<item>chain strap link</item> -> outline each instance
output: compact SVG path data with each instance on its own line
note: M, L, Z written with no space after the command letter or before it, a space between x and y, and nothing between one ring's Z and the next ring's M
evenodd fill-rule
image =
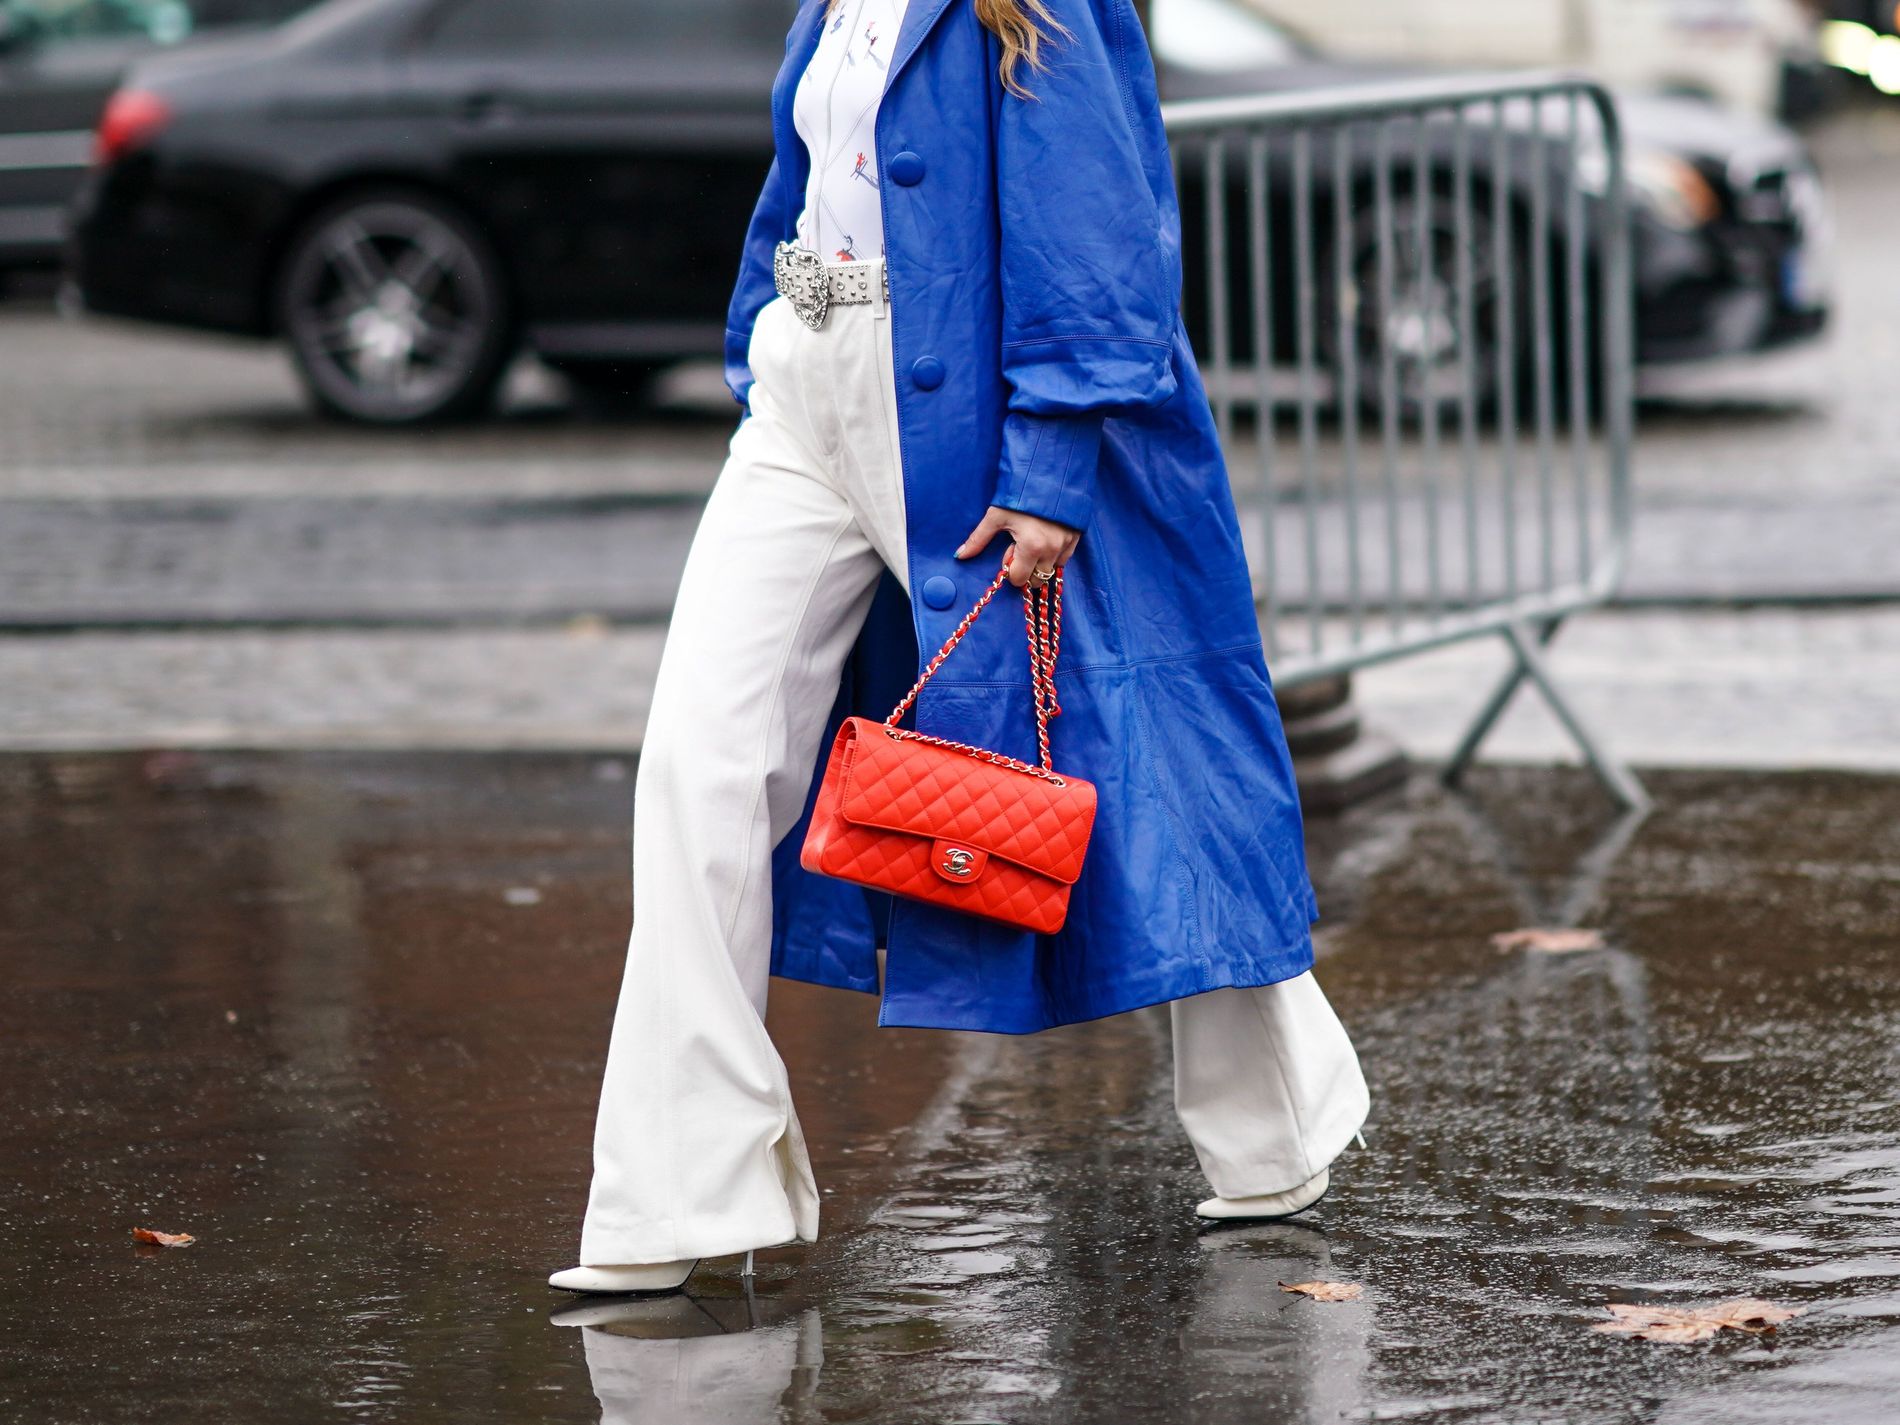
M1067 784L1052 768L1048 722L1061 711L1056 695L1054 673L1059 652L1062 574L1060 567L1049 584L1024 589L1024 608L1032 678L1032 697L1037 726L1040 766L1029 764L994 751L899 727L898 723L914 705L920 693L1008 579L1007 561L975 605L971 608L883 724L888 735L896 739L909 740L960 752L973 758L1044 779L1057 787Z

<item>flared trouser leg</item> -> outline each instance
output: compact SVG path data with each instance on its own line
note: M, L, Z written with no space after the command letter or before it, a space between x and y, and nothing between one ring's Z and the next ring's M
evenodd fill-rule
M1308 1181L1333 1162L1360 1129L1370 1105L1367 1087L1351 1039L1310 971L1292 979L1259 987L1220 989L1172 1003L1176 1110L1214 1192L1225 1198L1278 1193Z
M772 929L771 852L800 816L843 667L885 567L904 569L903 506L886 314L882 306L835 309L821 332L807 332L780 300L762 312L753 340L751 414L738 430L690 551L655 687L634 795L634 920L602 1088L580 1262L585 1265L637 1264L725 1254L817 1236L820 1205L782 1062L764 1027Z

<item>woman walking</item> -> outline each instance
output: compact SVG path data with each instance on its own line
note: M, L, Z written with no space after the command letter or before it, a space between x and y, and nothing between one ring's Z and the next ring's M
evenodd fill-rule
M1262 654L1252 592L1212 418L1182 326L1176 201L1148 49L1130 0L804 0L772 98L777 155L750 227L727 328L727 380L746 410L690 553L656 686L635 796L635 918L603 1087L579 1266L553 1274L553 1286L607 1292L676 1290L699 1259L816 1238L820 1206L782 1063L763 1026L769 973L879 993L878 947L887 947L880 1023L1021 1033L1170 1002L1178 1114L1215 1194L1203 1217L1283 1217L1315 1203L1368 1106L1351 1042L1310 974L1312 898L1290 765ZM1043 936L920 901L881 897L799 867L827 734L847 712L883 715L961 623L1003 559L1017 587L1065 583L1054 765L1098 789L1094 834L1061 931ZM1036 696L1019 616L978 620L914 704L917 731L1019 758L1036 757Z

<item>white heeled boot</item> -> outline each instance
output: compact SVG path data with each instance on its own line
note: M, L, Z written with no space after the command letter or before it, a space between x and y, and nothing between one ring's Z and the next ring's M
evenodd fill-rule
M698 1263L698 1259L639 1265L577 1266L553 1273L547 1281L551 1287L575 1292L601 1294L657 1294L678 1291L683 1287Z
M1327 1192L1329 1185L1329 1170L1322 1170L1318 1175L1301 1185L1277 1193L1237 1198L1216 1197L1200 1203L1196 1210L1198 1216L1205 1219L1224 1220L1248 1219L1265 1220L1290 1217L1315 1205Z

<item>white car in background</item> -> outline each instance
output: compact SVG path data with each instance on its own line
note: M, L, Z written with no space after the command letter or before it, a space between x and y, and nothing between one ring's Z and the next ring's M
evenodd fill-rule
M1741 110L1769 116L1781 112L1790 73L1813 72L1818 65L1816 14L1800 0L1246 0L1254 9L1293 28L1334 55L1443 66L1568 68L1582 70L1621 90L1697 94Z

